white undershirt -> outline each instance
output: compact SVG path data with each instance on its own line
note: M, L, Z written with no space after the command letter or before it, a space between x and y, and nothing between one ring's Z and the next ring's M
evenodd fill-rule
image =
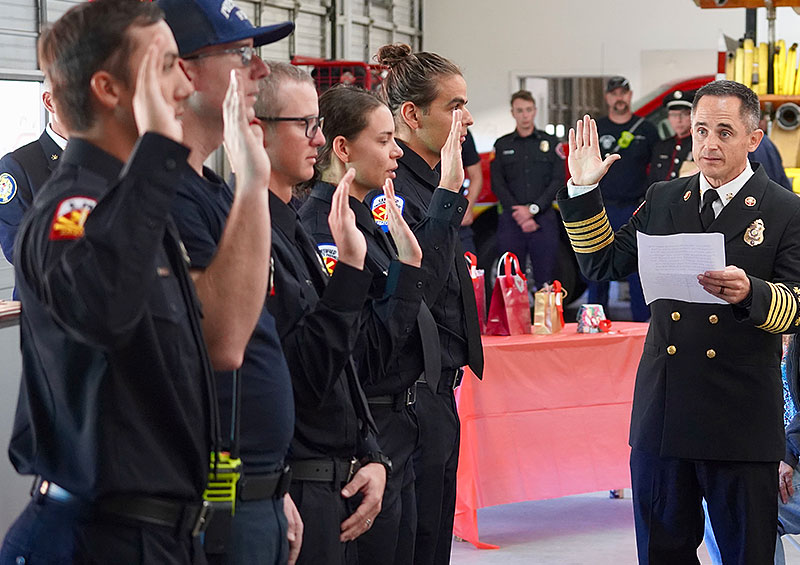
M67 139L62 137L54 131L49 123L48 123L45 130L50 137L63 151L67 144Z

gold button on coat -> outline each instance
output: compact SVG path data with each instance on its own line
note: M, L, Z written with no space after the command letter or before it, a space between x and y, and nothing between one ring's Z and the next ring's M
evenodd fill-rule
M681 317L680 313L676 311L671 313L671 319L674 321L679 321Z
M706 354L709 359L713 359L716 355L716 353L714 349L711 349L707 350Z
M673 345L671 345L667 347L667 352L669 355L673 355L675 354L677 350L675 346Z
M718 316L714 314L711 314L708 319L710 324L717 324L718 322Z

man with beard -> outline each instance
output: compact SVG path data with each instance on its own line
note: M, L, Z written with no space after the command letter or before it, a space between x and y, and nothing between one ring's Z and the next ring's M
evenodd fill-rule
M647 167L651 157L653 147L659 138L655 127L644 119L634 115L631 109L632 91L628 79L616 75L607 82L605 98L609 114L597 120L600 150L603 155L617 154L621 157L619 161L599 183L612 229L618 229L628 220L641 202L647 188ZM632 319L641 322L649 320L650 311L644 300L638 274L633 272L628 278L630 292ZM602 304L607 311L609 282L590 282L588 302Z

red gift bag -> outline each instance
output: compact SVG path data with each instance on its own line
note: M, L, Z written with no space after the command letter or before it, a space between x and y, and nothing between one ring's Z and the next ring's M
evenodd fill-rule
M485 281L484 270L477 268L477 258L472 252L465 252L465 259L467 260L469 273L472 280L473 289L475 296L479 321L481 334L486 334L486 302Z
M526 278L522 273L518 259L513 253L507 252L498 260L497 275L491 299L487 323L487 335L515 335L531 333L531 317Z

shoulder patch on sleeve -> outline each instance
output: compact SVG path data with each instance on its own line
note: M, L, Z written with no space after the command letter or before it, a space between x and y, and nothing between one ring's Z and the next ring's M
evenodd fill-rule
M60 202L56 209L51 227L49 238L51 240L69 240L78 239L82 237L84 233L84 225L89 214L97 204L97 200L93 198L81 196L66 198Z
M370 206L372 211L373 217L376 223L384 232L388 232L388 214L386 208L386 198L385 194L378 194L372 201ZM405 200L400 196L395 193L395 202L401 213L403 213Z
M332 275L338 261L338 247L334 244L318 244L318 248L324 262L325 267L329 275Z
M9 203L15 196L17 192L17 183L14 177L9 173L2 173L0 176L0 206Z
M555 146L555 152L558 157L563 160L566 160L567 156L565 146L566 148L566 144L562 143L556 143Z

